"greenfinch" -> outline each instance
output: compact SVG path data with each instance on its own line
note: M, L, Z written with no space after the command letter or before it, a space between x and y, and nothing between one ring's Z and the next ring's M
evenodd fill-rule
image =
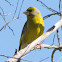
M20 40L19 49L20 50L24 48L29 44L35 40L36 39L43 34L44 28L44 24L43 19L40 12L37 8L33 7L29 7L24 13L27 17L27 20L23 28Z

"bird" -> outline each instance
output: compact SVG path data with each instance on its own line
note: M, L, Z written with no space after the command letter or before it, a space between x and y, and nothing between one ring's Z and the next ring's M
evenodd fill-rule
M24 25L21 36L19 46L19 51L24 48L29 44L35 40L36 39L43 34L44 30L44 24L43 19L40 12L37 8L33 7L29 7L25 12L22 12L27 16L27 20Z

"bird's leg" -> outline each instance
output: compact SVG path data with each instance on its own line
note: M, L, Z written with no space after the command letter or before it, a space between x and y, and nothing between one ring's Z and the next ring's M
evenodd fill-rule
M16 55L17 54L17 50L16 48L14 55Z

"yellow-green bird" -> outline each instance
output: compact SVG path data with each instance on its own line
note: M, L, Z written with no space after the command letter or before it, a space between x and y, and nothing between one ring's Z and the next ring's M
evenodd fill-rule
M25 47L36 39L43 34L44 28L44 24L43 19L40 12L37 8L33 7L29 7L24 13L27 17L27 20L23 28L20 40L19 50L25 48Z

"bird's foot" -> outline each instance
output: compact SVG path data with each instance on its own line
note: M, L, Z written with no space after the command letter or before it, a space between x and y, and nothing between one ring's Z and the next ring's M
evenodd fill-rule
M37 44L35 47L34 45L34 49L35 51L37 47L37 45L40 46L40 50L42 47L42 45L40 44Z
M36 44L40 46L40 50L42 47L42 45L40 44Z

